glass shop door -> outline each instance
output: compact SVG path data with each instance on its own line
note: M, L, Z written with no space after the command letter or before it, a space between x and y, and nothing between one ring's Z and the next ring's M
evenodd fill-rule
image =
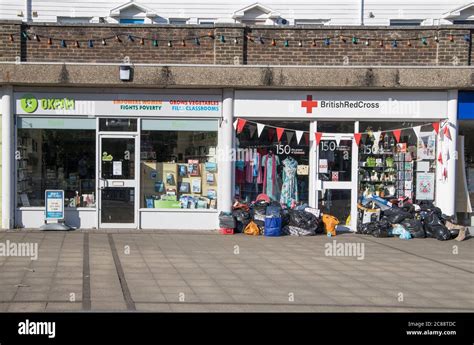
M99 227L104 228L137 228L137 181L136 177L137 135L123 135L100 135L99 146L99 179L98 183L99 193Z
M317 200L318 209L324 214L329 214L334 216L339 219L338 231L355 231L357 222L357 145L354 143L353 134L337 134L325 133L322 137L317 152L317 160L316 164L317 176L316 180Z

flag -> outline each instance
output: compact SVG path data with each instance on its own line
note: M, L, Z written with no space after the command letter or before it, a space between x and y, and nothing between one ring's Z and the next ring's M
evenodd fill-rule
M249 125L248 128L249 128L250 138L254 138L253 137L257 128L255 125Z
M238 119L237 128L237 132L239 135L242 131L247 121L248 120L242 119Z
M435 122L433 123L432 124L433 128L437 135L439 132L440 123L439 122Z
M360 133L354 133L354 139L356 143L356 144L358 147L362 136L362 134Z
M377 144L380 140L381 131L375 131L373 132L372 133L372 134L374 138L374 142L377 142Z
M276 128L277 138L279 143L281 140L281 138L284 132L284 128L278 128L280 127Z
M449 124L447 124L444 128L444 136L446 137L450 140L452 140L449 128Z
M257 133L259 138L262 132L265 127L265 125L263 124L257 123Z
M335 135L334 136L336 143L337 147L339 147L341 139L341 135L337 134Z
M413 130L415 134L417 137L418 138L420 137L421 127L422 126L416 126L412 128L414 129Z
M290 143L291 143L292 137L293 139L294 132L292 131L286 131L287 142Z
M304 132L302 131L296 131L296 135L297 143L299 144L303 135Z
M395 129L397 130L393 130L393 134L398 144L400 142L401 130L402 129Z
M316 144L319 145L321 138L323 133L321 132L316 132L315 135Z
M267 131L268 134L268 138L270 142L274 142L273 141L275 134L275 130L273 128L269 127Z

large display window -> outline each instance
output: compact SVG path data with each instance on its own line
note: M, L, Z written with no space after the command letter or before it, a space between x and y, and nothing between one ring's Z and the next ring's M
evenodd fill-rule
M33 207L44 206L45 190L52 189L60 189L65 191L65 207L95 207L96 129L96 119L35 118L22 117L17 119L17 149L16 153L17 169L17 207Z
M237 154L235 176L235 198L240 201L249 202L256 200L258 194L265 194L273 201L279 202L289 207L308 202L309 160L309 122L285 121L259 121L260 126L265 126L260 131L256 123L249 123L237 137ZM278 139L277 128L284 128L285 130L280 139Z
M435 197L436 165L436 135L431 124L411 122L360 122L360 132L367 133L362 136L359 148L359 196L376 195L388 199L410 198L414 203L426 200L434 201ZM402 129L399 142L398 143L392 131L396 129ZM414 130L417 126L419 130L419 134Z
M218 179L217 149L218 139L218 120L142 120L141 139L141 160L140 164L141 174L141 208L151 208L162 209L166 208L181 209L217 209Z

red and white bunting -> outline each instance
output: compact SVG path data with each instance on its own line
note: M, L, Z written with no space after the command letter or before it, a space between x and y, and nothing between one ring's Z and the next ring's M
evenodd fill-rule
M301 139L304 133L303 131L296 131L296 135L297 143L300 144Z
M355 141L357 146L359 146L362 135L362 133L354 133L354 139Z
M417 126L413 127L413 130L417 138L421 137L420 136L421 130L421 126Z
M276 130L278 142L280 142L283 134L284 132L284 128L277 127Z
M319 145L321 138L323 133L321 132L316 132L315 135L316 145Z
M248 120L242 119L238 119L237 126L237 134L240 134L244 128L247 121Z
M397 130L393 130L393 134L395 138L397 143L401 142L400 141L401 131L400 129L395 129Z
M262 132L265 127L265 125L263 124L257 123L257 133L259 138Z

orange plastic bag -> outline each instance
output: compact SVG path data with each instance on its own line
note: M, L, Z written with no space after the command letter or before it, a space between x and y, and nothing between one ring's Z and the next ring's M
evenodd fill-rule
M322 219L324 226L324 227L326 234L330 232L331 236L336 236L336 225L340 224L339 223L339 220L335 217L331 215L325 214L323 214Z
M247 235L257 236L260 235L260 231L256 223L252 221L245 227L244 232Z

